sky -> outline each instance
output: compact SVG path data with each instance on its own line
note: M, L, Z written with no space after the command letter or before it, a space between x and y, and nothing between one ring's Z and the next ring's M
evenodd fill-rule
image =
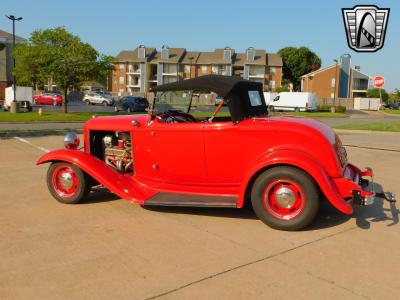
M185 48L189 51L212 51L216 48L228 46L239 52L244 52L247 47L253 47L273 53L284 47L291 46L295 47L306 46L316 53L321 58L323 67L331 64L343 54L347 53L351 54L353 66L361 66L361 71L371 76L380 75L385 76L385 90L390 91L400 87L400 77L397 72L400 68L399 50L400 46L400 0L377 0L373 2L365 2L337 0L321 0L283 1L255 0L251 1L205 0L132 1L124 0L115 1L91 0L42 0L38 1L26 0L1 0L0 29L12 32L12 23L4 16L11 14L24 19L16 24L16 34L28 39L32 30L51 28L62 26L91 45L101 53L115 56L122 50L132 50L141 44L161 49L162 45ZM384 47L376 53L356 53L348 47L346 39L341 9L362 4L374 4L381 8L391 8Z

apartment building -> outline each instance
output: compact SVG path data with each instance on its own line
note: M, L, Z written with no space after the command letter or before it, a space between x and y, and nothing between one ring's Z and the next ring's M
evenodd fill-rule
M156 54L156 48L149 48L141 45L132 51L121 51L115 59L114 66L114 70L111 77L111 91L116 92L119 94L133 94L146 91L148 88L149 83L148 81L149 63Z
M13 34L0 30L0 100L4 100L5 96L5 88L12 85L13 77L12 78L13 62L12 50L13 46ZM27 40L21 37L16 36L16 42L18 43L23 42L24 44Z
M122 51L116 58L114 64L115 69L112 75L112 81L111 90L114 92L131 94L148 92L153 86L192 78L209 74L216 74L230 76L240 76L244 78L262 83L265 91L272 91L281 86L282 72L282 60L278 54L267 54L265 50L258 50L251 47L246 49L245 53L238 53L233 49L229 47L221 48L216 49L212 52L188 51L184 48L171 48L164 45L160 52L153 48L147 48L144 46L140 46L132 51ZM143 51L143 55L139 55L139 51Z
M301 90L305 92L314 92L318 98L323 99L366 97L368 88L370 87L370 82L372 77L362 72L361 71L359 66L353 67L351 65L350 56L344 56L336 63L331 65L309 73L302 76L301 83Z

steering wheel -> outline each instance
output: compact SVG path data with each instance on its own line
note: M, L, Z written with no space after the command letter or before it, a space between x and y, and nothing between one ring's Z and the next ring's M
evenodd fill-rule
M158 119L162 122L169 123L184 123L197 122L197 119L192 116L192 115L179 110L167 110L167 111L157 114L156 118Z

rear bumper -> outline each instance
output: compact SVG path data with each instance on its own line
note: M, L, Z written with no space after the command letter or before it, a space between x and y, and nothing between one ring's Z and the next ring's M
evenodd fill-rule
M345 170L343 177L333 179L337 189L343 199L347 201L348 204L353 205L358 205L362 206L374 204L376 197L382 198L390 202L395 202L395 195L389 192L383 193L378 193L375 191L374 178L374 174L372 168L367 168L363 171L358 168L354 165L348 164Z

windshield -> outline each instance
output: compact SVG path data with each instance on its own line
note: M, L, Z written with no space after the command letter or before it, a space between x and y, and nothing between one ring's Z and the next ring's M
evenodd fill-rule
M166 91L164 92L159 92L157 93L154 105L154 110L158 112L164 112L170 110L180 110L184 112L188 112L191 104L191 100L192 92L190 91Z

